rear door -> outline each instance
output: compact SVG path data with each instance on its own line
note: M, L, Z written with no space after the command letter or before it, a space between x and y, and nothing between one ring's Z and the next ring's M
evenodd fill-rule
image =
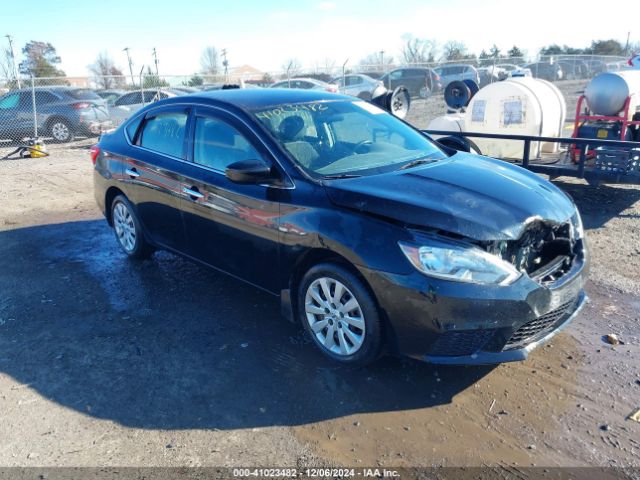
M243 122L219 110L197 109L193 116L191 162L185 170L185 178L182 188L182 207L189 255L212 266L271 291L277 283L278 253L279 201L281 189L266 185L244 185L231 182L225 175L226 166L238 161L260 158L273 165L269 152Z
M180 106L172 106L152 110L147 113L133 141L137 152L136 158L127 158L125 162L124 180L127 184L130 199L136 207L138 215L148 236L157 245L181 252L185 249L184 229L179 209L180 205L181 186L183 178L181 174L186 160L186 130L190 109Z

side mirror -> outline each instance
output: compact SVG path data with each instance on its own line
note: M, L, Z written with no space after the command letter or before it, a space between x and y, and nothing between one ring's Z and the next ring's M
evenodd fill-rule
M233 163L228 166L225 171L225 176L234 183L245 184L259 184L269 180L273 180L274 177L268 164L262 160L256 159L251 159L249 160L244 160Z

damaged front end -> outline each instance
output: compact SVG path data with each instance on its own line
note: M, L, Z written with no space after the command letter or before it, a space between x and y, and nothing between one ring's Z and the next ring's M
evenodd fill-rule
M426 353L419 357L435 363L463 364L496 363L526 359L530 351L553 336L570 322L586 303L584 284L588 264L584 235L580 217L576 210L573 217L565 222L546 221L536 217L517 226L521 231L516 239L510 240L479 241L440 231L413 230L415 241L423 247L403 250L416 268L431 277L427 282L430 293L430 305L425 305L426 322L432 322L433 341L426 342ZM462 251L474 252L472 257L467 253L438 256L437 246L448 242ZM447 272L447 277L433 270L437 268ZM414 341L406 338L406 344L413 345ZM480 261L470 261L479 255Z
M585 254L584 236L582 222L577 211L570 221L560 224L549 222L536 218L528 222L521 236L516 240L503 240L491 242L485 242L484 246L488 252L493 254L510 263L519 271L541 285L546 286L551 285L569 272L576 261Z

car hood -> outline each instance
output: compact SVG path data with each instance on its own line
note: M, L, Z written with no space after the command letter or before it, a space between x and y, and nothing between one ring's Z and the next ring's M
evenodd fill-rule
M460 152L449 158L429 165L380 175L328 181L324 184L329 197L334 204L394 220L413 226L441 230L480 241L491 240L516 240L529 223L538 220L546 223L557 224L569 221L575 212L575 206L567 195L548 181L522 168L497 160Z

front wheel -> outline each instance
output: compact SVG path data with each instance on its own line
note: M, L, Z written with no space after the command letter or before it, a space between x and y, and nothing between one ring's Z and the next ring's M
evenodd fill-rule
M380 356L382 345L382 328L380 315L376 304L371 294L362 282L354 275L344 268L333 264L320 264L309 270L300 283L298 291L298 314L305 329L319 349L330 358L344 364L363 366L371 363Z
M74 138L74 133L71 124L67 121L63 119L54 119L49 126L49 135L53 138L55 142L62 143L71 142Z
M112 220L116 239L120 247L129 257L139 259L148 258L154 250L145 239L141 225L130 202L122 195L117 195L114 200L111 209Z

